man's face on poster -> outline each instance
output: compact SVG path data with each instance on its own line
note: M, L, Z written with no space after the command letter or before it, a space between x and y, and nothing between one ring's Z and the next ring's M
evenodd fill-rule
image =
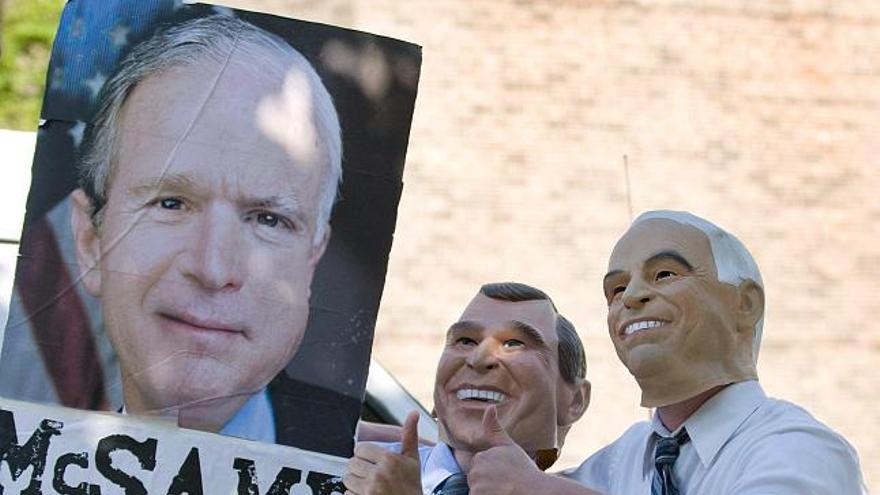
M252 69L260 63L249 55L236 53L224 64L206 61L148 77L135 88L122 108L106 204L98 227L74 220L85 285L102 302L105 327L120 359L128 410L145 410L210 405L213 399L245 398L265 386L288 362L300 344L307 324L311 278L329 237L329 227L318 237L318 213L327 167L312 113L312 94L300 69L291 65L282 78Z

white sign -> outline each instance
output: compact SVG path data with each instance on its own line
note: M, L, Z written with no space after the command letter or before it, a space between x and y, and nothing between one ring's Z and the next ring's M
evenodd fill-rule
M94 412L8 400L0 398L0 495L22 494L103 495L125 494L202 495L226 494L235 495L327 495L344 492L341 478L347 460L285 446L249 441L181 428L159 421L151 421L119 414Z

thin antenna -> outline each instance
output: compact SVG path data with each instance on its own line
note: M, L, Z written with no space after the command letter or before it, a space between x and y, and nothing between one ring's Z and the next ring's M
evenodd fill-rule
M623 156L623 163L625 176L626 190L626 194L628 209L630 223L633 221L633 210L631 190L629 172L628 162L628 158L625 153Z

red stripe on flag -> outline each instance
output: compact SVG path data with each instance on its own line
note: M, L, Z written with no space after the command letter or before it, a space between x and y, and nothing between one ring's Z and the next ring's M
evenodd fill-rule
M89 323L89 319L61 255L57 241L47 218L43 218L27 227L22 240L21 255L16 272L16 284L24 311L29 317L32 333L62 405L82 409L105 410L109 408L104 388L102 371Z

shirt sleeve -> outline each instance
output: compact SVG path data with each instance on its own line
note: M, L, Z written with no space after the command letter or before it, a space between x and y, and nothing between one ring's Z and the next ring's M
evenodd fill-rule
M741 474L727 493L733 495L867 495L855 450L840 436L828 429L803 427L788 429L765 437L741 454Z
M611 480L610 474L612 469L613 445L609 445L598 451L583 462L580 466L562 471L556 474L562 477L575 481L591 489L605 494L612 493Z

